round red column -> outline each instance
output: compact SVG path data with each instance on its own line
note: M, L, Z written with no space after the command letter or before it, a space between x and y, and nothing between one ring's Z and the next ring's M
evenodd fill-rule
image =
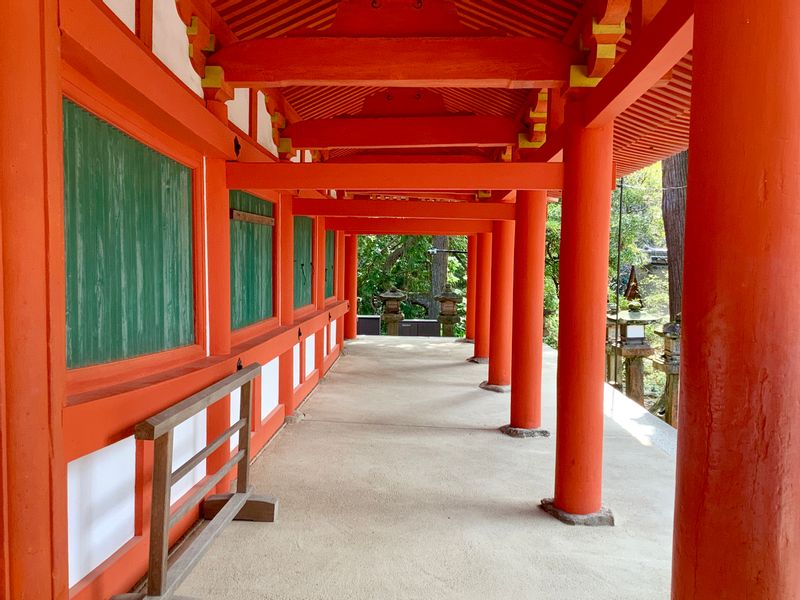
M488 379L479 386L489 391L508 392L511 384L511 343L513 312L513 299L512 295L513 277L514 221L495 221L493 225L492 242L492 274L490 322L491 332L489 343L489 358Z
M346 235L345 248L345 270L346 268L345 285L346 299L349 303L350 309L345 316L344 339L354 339L357 335L358 286L358 236L354 234Z
M467 281L466 304L465 335L465 339L474 341L475 333L475 312L477 277L477 235L473 234L468 237L467 244Z
M557 380L557 422L555 496L552 502L543 501L543 507L563 521L585 524L614 524L610 513L601 509L605 340L605 325L608 290L608 270L613 124L591 129L583 127L581 104L576 99L567 102L565 119L566 135L564 152L565 172L562 206L560 265L559 345Z
M513 301L515 309L513 320L510 425L503 430L510 435L521 437L532 437L536 435L548 435L548 432L538 429L541 425L541 397L544 287L544 254L547 207L546 191L518 191L517 195L516 210L514 257Z
M797 278L800 262L800 88L795 84L800 67L800 41L792 24L800 23L800 4L795 0L777 0L757 4L743 0L729 0L723 4L705 1L695 3L694 66L686 222L681 378L672 598L679 599L737 598L768 599L800 597L800 351L800 289ZM731 124L742 121L742 108L757 90L757 110L747 111L745 137Z
M484 363L488 362L489 353L491 305L490 300L491 293L492 269L491 259L492 253L492 233L480 233L477 235L476 268L475 330L474 335L474 355L468 360L478 363Z

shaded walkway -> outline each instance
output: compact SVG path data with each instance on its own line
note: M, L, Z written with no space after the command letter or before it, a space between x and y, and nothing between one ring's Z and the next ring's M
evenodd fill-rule
M653 599L668 598L675 460L668 452L675 439L673 431L622 397L614 400L615 418L606 417L604 499L618 520L615 528L588 528L564 526L537 508L539 498L553 495L554 438L526 440L508 438L496 430L508 420L508 396L478 390L477 385L485 376L486 367L465 362L472 346L444 339L363 337L348 343L345 355L301 409L307 418L284 429L253 466L255 490L280 497L279 521L273 524L231 523L181 589L182 595L205 599L351 599L430 598ZM544 427L554 431L555 351L545 351ZM245 558L236 558L239 545L247 550Z

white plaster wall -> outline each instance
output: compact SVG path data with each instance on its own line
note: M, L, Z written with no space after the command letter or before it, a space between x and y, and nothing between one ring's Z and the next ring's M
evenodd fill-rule
M206 411L204 410L176 427L173 433L173 454L172 469L175 470L206 446L207 440L207 424ZM174 504L196 484L206 476L206 462L202 461L199 465L171 487L171 504Z
M199 96L203 95L200 77L192 65L189 56L189 44L186 32L186 26L180 18L178 14L175 0L153 0L153 53L182 81Z
M323 329L324 333L324 341L323 350L324 356L328 357L330 345L329 344L329 326L325 326Z
M279 358L276 357L261 368L261 412L260 417L262 421L279 405Z
M297 388L300 383L300 345L298 342L293 348L293 388Z
M104 0L104 2L112 11L130 30L135 32L136 24L136 0Z
M68 463L68 563L69 585L73 586L134 536L136 459L135 438L132 436Z
M306 338L305 343L305 376L308 377L315 369L315 357L316 337L316 333Z
M297 149L294 154L289 160L291 162L296 163L300 163L301 161L301 151Z
M244 132L249 134L249 114L250 108L249 104L250 90L246 88L236 88L234 91L234 98L226 102L228 110L228 120Z
M230 425L232 426L240 419L241 395L241 388L239 388L230 393ZM232 452L238 447L238 439L239 435L238 432L232 436L229 441L229 446Z
M337 326L338 320L334 320L331 324L331 331L330 335L331 345L331 350L335 347L337 343Z
M266 98L264 92L257 91L257 116L257 142L276 156L278 153L278 149L272 137L272 127L271 116L266 107Z
M308 163L312 162L312 155L311 151L305 149L304 162Z

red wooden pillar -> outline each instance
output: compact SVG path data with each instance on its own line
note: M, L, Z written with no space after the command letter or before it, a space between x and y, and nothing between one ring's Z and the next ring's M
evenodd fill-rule
M54 0L31 0L24 2L5 2L0 5L0 69L13 78L13 88L0 95L0 238L1 282L0 388L0 508L0 597L20 599L68 598L67 549L67 475L62 439L62 409L65 399L66 349L63 213L62 100L60 82L58 3Z
M491 304L490 321L491 333L489 341L489 358L488 379L479 386L489 391L508 392L511 384L511 345L513 310L512 286L513 282L514 226L513 221L495 221L493 225L491 262L492 280L490 298Z
M488 363L490 337L491 293L492 271L492 233L481 233L477 234L476 271L474 354L469 360L478 363Z
M798 286L800 259L800 88L795 84L800 67L800 41L792 24L800 23L800 2L781 0L756 4L742 0L730 0L724 3L696 2L694 33L694 67L686 223L681 376L672 597L676 599L739 598L767 599L800 597L800 450L797 437L800 430L800 296ZM731 125L741 119L741 106L758 90L758 110L748 112L746 137L742 140Z
M477 271L477 234L468 236L467 245L467 278L466 311L465 334L466 340L474 341L475 333L475 316L476 310L475 305L476 301Z
M209 320L209 346L211 355L228 355L231 350L231 304L229 193L226 182L225 160L207 158L205 167L206 189L207 252ZM212 442L230 427L230 396L227 396L207 409L207 441ZM231 458L228 446L224 445L209 456L207 465L209 474L217 471ZM233 476L233 472L220 481L216 490L221 493L227 492Z
M341 231L336 231L336 251L335 255L336 265L336 280L335 285L337 293L337 300L342 301L345 299L345 234ZM336 338L334 343L338 345L340 349L343 347L344 337L344 319L339 318L336 330Z
M599 128L583 128L582 105L574 98L567 102L565 119L566 135L564 152L565 172L563 195L560 259L560 313L557 385L557 423L555 497L551 503L544 501L542 506L563 520L585 524L613 524L613 517L601 505L605 339L605 324L608 287L608 266L613 123Z
M277 240L276 247L278 251L275 258L276 272L275 284L278 291L277 314L281 326L290 326L294 320L294 238L294 218L292 208L292 196L288 193L281 193L277 207ZM279 364L279 402L284 405L287 416L291 415L294 409L293 360L293 347L280 355Z
M544 254L547 208L546 191L518 191L517 195L515 231L513 301L515 309L513 327L510 426L504 429L508 434L521 437L546 436L549 432L538 429L541 425L541 396L544 286Z
M323 310L325 306L325 283L326 261L326 240L325 221L324 217L316 217L314 220L314 238L313 249L314 255L313 278L313 293L315 306L317 310ZM314 364L321 377L323 371L322 367L324 358L325 333L322 329L315 333L315 349Z
M355 234L346 235L346 249L345 253L346 271L346 298L350 306L350 310L345 314L344 339L354 339L357 335L358 286L358 236Z

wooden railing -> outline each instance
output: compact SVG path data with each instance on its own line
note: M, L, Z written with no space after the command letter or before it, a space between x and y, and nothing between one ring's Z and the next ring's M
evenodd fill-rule
M111 600L171 599L178 587L205 553L213 540L231 520L274 522L278 501L273 497L254 496L249 477L252 383L261 370L259 363L253 363L135 426L135 438L154 442L154 455L149 560L146 593L116 595ZM174 431L176 427L237 389L241 389L239 420L202 450L173 471L173 451ZM216 472L210 476L186 498L175 511L171 513L171 487L227 442L238 431L238 451ZM201 515L210 521L175 558L168 567L169 529L202 501ZM236 492L207 496L235 465L237 469Z

